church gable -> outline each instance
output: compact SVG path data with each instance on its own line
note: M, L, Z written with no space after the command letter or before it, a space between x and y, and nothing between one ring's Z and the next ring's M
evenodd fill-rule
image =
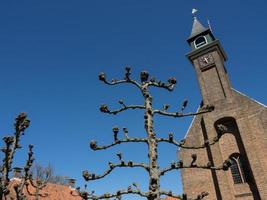
M254 110L254 112L262 110L266 110L267 108L267 106L248 96L235 89L232 88L233 94L238 102L239 106L243 109L250 110Z

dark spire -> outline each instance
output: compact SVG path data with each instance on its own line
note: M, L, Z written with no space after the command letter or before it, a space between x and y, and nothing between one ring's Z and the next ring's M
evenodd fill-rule
M198 20L196 16L194 16L194 19L191 33L189 39L190 39L200 34L201 33L202 33L209 29L210 28L205 28Z

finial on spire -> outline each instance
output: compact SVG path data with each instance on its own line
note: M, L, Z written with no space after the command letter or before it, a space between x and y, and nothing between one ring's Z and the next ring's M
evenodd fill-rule
M192 12L193 18L196 19L196 14L198 10L194 8L193 7Z
M208 26L211 32L212 32L211 24L209 19L207 19Z

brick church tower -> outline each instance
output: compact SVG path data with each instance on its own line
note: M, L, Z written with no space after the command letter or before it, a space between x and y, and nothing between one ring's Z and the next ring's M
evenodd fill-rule
M190 197L195 197L203 191L207 191L210 195L205 199L214 200L267 200L267 107L232 88L224 63L227 57L220 42L214 36L210 29L205 27L194 17L192 32L188 40L187 40L191 47L191 52L186 55L195 69L203 100L203 104L210 104L215 106L214 112L199 115L194 118L185 138L185 143L198 145L203 143L208 140L211 141L217 137L221 139L212 146L196 150L179 150L179 158L185 163L190 163L192 159L190 154L197 153L197 164L204 165L209 162L213 165L218 166L222 164L226 159L231 159L232 165L228 171L213 171L202 169L184 169L181 171L184 191ZM221 133L223 127L223 135Z

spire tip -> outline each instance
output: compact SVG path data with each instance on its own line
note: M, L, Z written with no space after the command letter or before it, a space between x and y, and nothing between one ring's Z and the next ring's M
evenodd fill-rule
M194 19L198 18L196 16L196 13L199 11L197 9L193 8L192 11L193 19Z

